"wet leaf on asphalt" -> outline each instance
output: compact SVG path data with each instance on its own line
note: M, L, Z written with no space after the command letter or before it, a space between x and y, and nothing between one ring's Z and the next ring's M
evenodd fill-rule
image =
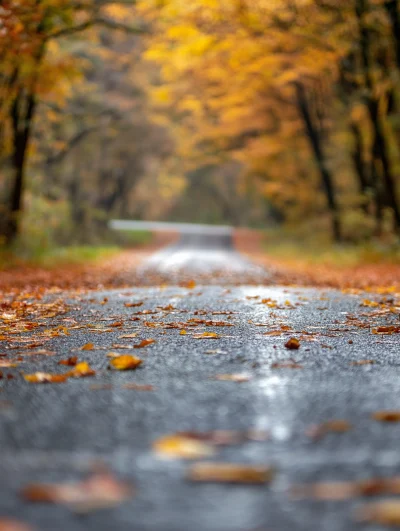
M111 367L117 370L123 371L126 370L134 370L142 363L141 359L135 356L127 355L120 355L122 356L113 357L109 362Z
M24 499L31 502L60 504L65 505L78 512L87 512L116 506L133 496L133 490L130 484L118 480L109 472L96 473L82 481L73 483L37 484L29 484L22 489L21 494Z
M312 426L307 430L306 435L315 440L316 440L321 438L329 433L345 433L349 431L352 426L348 421L340 419L335 420L327 421L319 425Z
M25 380L31 383L61 383L65 382L68 378L68 374L53 374L42 372L36 372L36 373L24 375Z
M57 363L60 365L69 366L76 366L76 365L78 361L78 357L77 356L73 356L68 358L67 359L61 360Z
M292 350L296 350L299 349L300 345L300 341L296 338L292 337L285 343L285 348Z
M271 365L272 370L273 369L303 369L303 366L294 360L292 359L288 359L290 360L285 360L280 362L276 362Z
M156 342L156 340L154 339L143 339L139 344L135 345L134 344L134 348L143 348L148 346Z
M127 389L132 390L143 391L147 392L148 391L154 391L155 389L152 385L144 384L129 383L122 385L122 389Z
M1 518L0 516L0 531L33 531L33 528L27 524L23 522L7 518Z
M383 422L400 422L400 410L388 410L384 411L378 411L372 414L372 418L375 420Z
M187 477L190 481L198 482L219 483L250 484L257 484L261 485L271 482L274 476L274 470L270 467L259 465L243 465L232 463L202 462L204 463L197 463L189 467Z
M209 443L192 437L188 435L176 433L163 436L152 443L153 451L161 457L172 459L197 459L214 455L215 451L214 447Z
M201 334L197 334L193 335L193 338L198 339L219 339L221 336L219 334L212 332L205 332Z
M400 527L400 499L389 499L377 502L366 504L357 510L355 516L356 520L364 522L374 523L386 526L393 526Z
M83 361L85 362L76 363L78 364L70 371L66 374L67 376L75 378L87 377L94 376L96 373L90 366L87 362Z
M245 373L236 373L232 374L219 374L211 378L213 379L221 381L232 381L237 383L241 383L250 381L251 377L249 374Z
M94 344L92 343L87 343L81 347L82 352L83 351L87 351L95 349L94 348Z

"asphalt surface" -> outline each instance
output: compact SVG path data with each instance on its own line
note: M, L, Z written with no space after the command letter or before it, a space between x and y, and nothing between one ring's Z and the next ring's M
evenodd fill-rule
M41 531L187 531L252 531L259 530L340 531L383 528L354 522L353 512L364 500L355 497L338 503L293 498L289 491L293 484L335 480L350 480L400 474L400 423L384 424L370 418L377 409L400 409L399 334L375 335L371 330L379 324L398 324L398 314L385 310L388 298L383 295L348 294L336 291L272 286L197 286L192 289L172 286L89 293L55 293L43 302L59 299L68 304L64 314L38 321L40 327L22 334L21 340L41 339L54 356L30 354L25 343L3 343L2 353L24 359L17 369L3 369L16 378L0 380L0 515L16 517ZM213 460L273 466L277 473L271 484L254 486L191 483L184 477L189 463L181 459L164 460L152 451L152 443L161 436L179 431L242 430L268 430L270 440L258 442L249 441L219 449ZM55 482L80 479L93 468L93 462L103 462L119 477L135 484L135 497L114 509L106 509L80 516L61 506L27 502L20 497L20 489L29 482ZM18 374L38 371L65 372L56 362L73 354L90 363L97 373L94 377L46 385L28 383ZM144 363L135 371L108 371L107 351L139 355ZM334 419L345 419L352 424L347 433L330 433L316 441L308 435L310 427ZM216 374L247 373L248 382L217 381ZM114 345L131 345L152 337L157 342L141 350L125 350ZM188 326L188 319L224 321L234 326L208 326L203 322L193 329ZM66 325L70 334L44 338L43 331ZM121 387L128 383L153 385L154 391L138 391ZM293 358L302 368L273 368L273 364ZM300 338L300 350L287 350L284 345L289 337ZM217 332L218 339L195 339L194 334ZM366 297L384 303L380 307L361 306ZM169 328L167 324L184 322L187 335L180 335L180 328ZM283 326L292 328L277 335L264 335ZM362 360L375 360L374 365L351 365ZM81 346L93 342L94 350L80 351ZM121 339L121 335L137 333L136 339ZM92 389L93 384L108 384L112 387ZM142 307L125 306L142 302Z
M164 231L173 230L178 231L179 237L175 243L157 252L147 260L139 270L139 274L144 278L154 275L170 283L177 282L194 277L202 279L203 283L215 284L228 282L244 284L257 282L261 284L272 281L272 273L253 263L236 251L233 245L233 228L221 226L207 226L184 224L156 223L155 227ZM140 222L125 222L127 228ZM142 222L138 227L148 227L148 223Z

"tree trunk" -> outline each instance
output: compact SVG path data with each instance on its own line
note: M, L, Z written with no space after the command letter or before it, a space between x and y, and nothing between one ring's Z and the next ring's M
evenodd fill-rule
M26 165L33 120L36 107L36 103L35 94L32 92L26 96L20 91L15 99L12 108L12 121L13 143L12 161L13 177L8 219L5 225L5 234L6 244L8 245L14 242L19 233L20 227L20 214L22 207L22 200L25 182Z
M339 211L332 176L330 171L327 166L326 159L323 149L320 132L314 122L304 87L299 81L295 83L297 103L300 115L304 123L305 129L310 142L327 200L331 215L332 233L335 241L338 242L342 240L342 232Z
M365 21L365 17L369 10L368 0L356 0L355 11L358 21L361 53L364 81L365 86L368 92L366 104L371 122L373 134L373 153L374 159L380 159L382 167L382 180L385 191L384 196L388 206L392 209L394 218L394 227L396 231L400 231L400 208L398 203L396 185L390 162L389 147L386 136L379 107L379 101L374 94L374 82L371 61L372 56L371 43L371 36ZM375 193L379 194L379 184L376 182ZM375 175L378 176L378 172L375 169ZM397 6L395 5L395 9L397 14ZM376 202L380 201L378 196Z
M398 4L398 0L387 0L384 4L388 14L391 26L392 35L394 40L394 47L396 55L396 60L397 68L400 69L400 13Z

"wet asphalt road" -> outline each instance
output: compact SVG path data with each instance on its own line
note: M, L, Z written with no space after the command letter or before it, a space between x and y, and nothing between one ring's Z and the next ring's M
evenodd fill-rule
M110 292L54 294L52 298L68 298L69 312L44 323L44 327L69 326L69 335L49 339L44 347L57 353L53 356L26 356L18 370L27 373L36 371L63 372L56 362L74 354L89 362L97 372L94 378L72 379L63 384L35 385L18 378L0 381L2 407L0 411L0 514L24 520L40 531L137 531L251 531L255 530L344 531L356 529L383 529L354 522L353 513L363 500L353 499L337 503L293 499L287 491L292 484L325 480L347 480L400 474L400 424L382 424L371 419L371 413L383 409L400 409L399 335L373 335L370 329L378 324L399 323L396 313L376 314L376 307L359 307L366 294L345 294L335 291L266 286L256 287L197 286L193 289L179 287L141 288ZM181 460L165 461L153 453L151 446L156 437L179 431L244 430L251 428L269 431L270 440L220 448L214 460L273 465L277 475L270 485L260 486L192 484L184 478L188 463ZM78 516L63 507L22 502L18 491L27 483L81 479L96 461L105 462L118 477L134 482L137 494L119 507ZM121 373L107 370L107 351L131 353L112 345L131 344L152 337L157 343L132 353L143 358L143 365L138 370ZM353 427L346 433L332 433L315 442L306 434L310 426L334 419L347 419ZM217 327L201 325L182 336L179 329L164 329L167 323L186 322L192 318L228 321L235 326ZM245 372L250 378L249 382L216 381L213 376ZM293 358L303 369L274 369L271 364ZM290 336L301 338L301 349L291 352L283 346ZM154 385L154 391L139 391L121 388L126 383ZM220 339L194 339L193 334L216 331ZM276 336L264 334L277 329L284 324L293 329ZM355 366L350 364L365 359L375 360L375 365ZM97 347L91 351L77 350L90 341ZM111 388L90 389L93 384L111 384ZM119 336L137 332L137 341ZM144 302L140 307L125 307L125 303ZM123 327L109 327L120 320ZM144 323L160 323L152 328ZM217 349L221 353L205 353Z

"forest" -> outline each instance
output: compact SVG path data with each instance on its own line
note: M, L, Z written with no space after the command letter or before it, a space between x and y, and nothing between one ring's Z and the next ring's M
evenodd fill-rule
M259 228L280 227L299 236L322 234L333 241L350 243L376 239L398 245L400 229L400 10L398 0L84 0L2 0L0 7L0 234L2 246L56 245L101 240L111 218L202 222Z

